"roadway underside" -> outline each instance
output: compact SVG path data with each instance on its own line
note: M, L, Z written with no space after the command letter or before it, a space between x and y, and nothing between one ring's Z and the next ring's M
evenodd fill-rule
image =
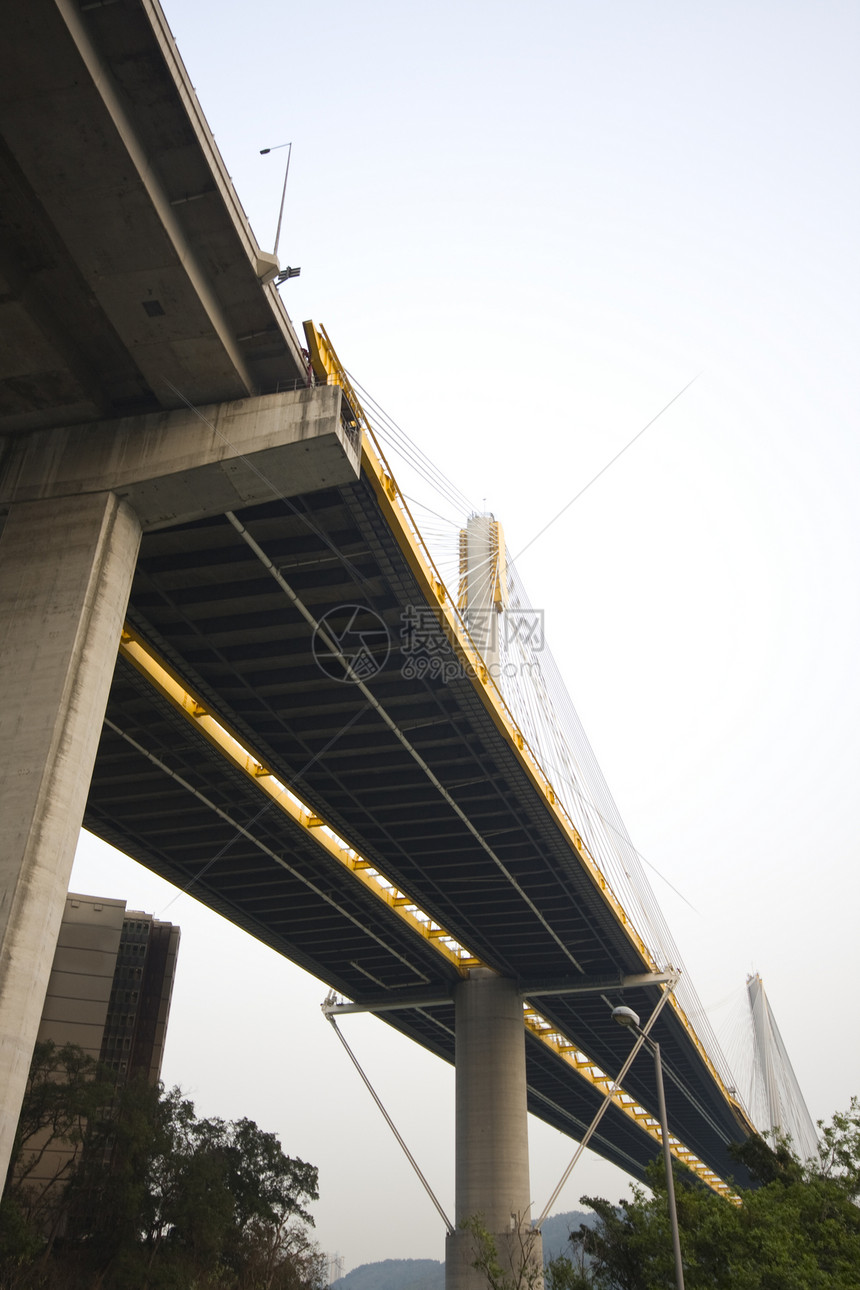
M495 857L482 846L360 691L332 659L323 668L314 656L310 625L226 517L145 534L127 616L134 629L275 774L367 859L482 961L513 980L529 982L643 972L649 968L608 907L487 710L473 680L457 673L453 648L435 638L432 655L440 661L421 678L411 677L402 632L427 602L364 474L357 483L243 511L239 519L317 620L343 606L357 606L379 671L366 682L374 696L459 805ZM458 980L456 968L315 843L308 830L290 821L130 664L118 661L85 819L86 826L355 1001L426 989L443 994ZM726 1150L746 1132L677 1017L666 1006L653 1033L663 1047L669 1122L682 1141L724 1178L749 1181ZM580 995L529 995L540 1012L611 1075L630 1052L630 1036L610 1020L610 1006L624 1002L647 1018L660 993L654 987ZM530 1111L576 1139L590 1121L602 1095L530 1035L526 1038ZM640 1178L658 1145L612 1106L592 1144L597 1151ZM454 1061L453 1004L383 1013L384 1020L448 1061ZM650 1110L654 1108L652 1064L643 1053L626 1079L627 1090ZM347 607L328 621L344 630L355 612ZM386 638L368 610L385 622Z

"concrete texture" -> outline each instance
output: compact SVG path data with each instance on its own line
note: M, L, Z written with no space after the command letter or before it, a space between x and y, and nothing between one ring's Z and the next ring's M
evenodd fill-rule
M0 690L0 1089L0 1177L5 1171L45 994L143 527L158 528L359 478L361 450L340 425L340 389L317 387L219 405L34 432L10 443L0 477L0 508L9 508L0 539L0 653L4 659ZM70 942L59 950L62 970L81 975L88 952ZM163 1034L167 1002L162 1017L153 1020Z
M32 0L4 7L3 40L0 44L0 203L4 216L4 243L0 251L0 390L0 434L180 406L185 398L198 406L303 385L307 367L276 286L259 284L272 266L253 234L202 113L157 0L138 0L126 6L79 5L70 0Z
M522 1001L515 983L499 977L488 969L473 969L469 977L455 989L456 1031L456 1232L448 1238L446 1248L446 1290L484 1290L486 1278L473 1268L475 1237L461 1230L464 1222L477 1216L494 1239L503 1268L520 1263L524 1247L530 1260L541 1266L541 1237L531 1234L525 1051Z
M181 523L318 488L352 482L360 475L360 451L340 426L340 387L323 386L239 401L216 406L145 415L33 433L11 444L0 478L0 504L110 491L131 503L144 531Z
M140 526L131 508L110 492L13 506L0 539L0 650L4 659L0 692L0 1089L0 1177L5 1171L49 979L75 848L83 815L140 538Z

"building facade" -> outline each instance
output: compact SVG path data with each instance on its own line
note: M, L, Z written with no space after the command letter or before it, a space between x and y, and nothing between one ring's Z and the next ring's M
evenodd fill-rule
M72 1043L113 1072L118 1086L141 1075L153 1086L160 1076L181 929L140 911L127 910L125 901L68 893L38 1033L38 1042L51 1041L59 1048ZM81 1146L46 1130L28 1141L16 1172L29 1191L35 1211L43 1212L46 1231L62 1211L62 1190Z
M141 1074L153 1085L160 1076L181 929L143 912L127 910L124 901L68 893L38 1034L39 1041L51 1040L58 1046L72 1042L116 1072L118 1083Z

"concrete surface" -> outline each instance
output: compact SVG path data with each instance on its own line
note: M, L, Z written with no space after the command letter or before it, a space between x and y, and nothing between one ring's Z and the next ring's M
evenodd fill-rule
M360 455L340 424L340 387L322 386L292 392L235 401L222 405L152 414L32 433L11 442L0 475L0 504L111 491L130 503L145 531L358 479Z
M4 661L0 689L0 1087L4 1092L0 1113L0 1176L4 1176L49 978L139 544L140 526L130 507L110 493L14 506L0 538L0 649Z
M446 1242L446 1290L486 1290L486 1278L471 1266L475 1257L475 1237L461 1228L464 1222L477 1217L493 1238L502 1267L516 1271L526 1250L528 1260L541 1267L541 1236L531 1233L531 1203L529 1175L525 1043L522 1000L515 984L486 969L472 969L469 978L455 988L456 1039L456 1168L455 1233Z

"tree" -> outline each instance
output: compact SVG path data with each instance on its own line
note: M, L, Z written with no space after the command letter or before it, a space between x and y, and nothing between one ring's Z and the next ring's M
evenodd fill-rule
M147 1237L151 1258L189 1266L219 1266L240 1278L249 1261L257 1267L261 1286L273 1286L290 1260L307 1262L312 1250L304 1228L314 1222L305 1205L318 1197L316 1168L284 1154L276 1135L260 1130L253 1121L197 1120L191 1104L175 1089L166 1097L171 1113L166 1147L154 1161L150 1230Z
M48 1040L35 1046L0 1209L0 1260L18 1262L50 1248L69 1216L69 1185L94 1134L101 1108L115 1092L113 1082L104 1078L96 1063L74 1044L58 1047Z
M476 1215L463 1222L464 1229L472 1234L474 1241L474 1260L472 1266L485 1276L488 1290L535 1290L542 1285L542 1269L540 1257L539 1233L523 1215L518 1215L512 1231L503 1241L501 1251L497 1239L486 1228L482 1216Z
M828 1126L821 1124L822 1148L820 1161L801 1163L785 1140L750 1139L734 1151L759 1186L739 1191L741 1205L733 1205L707 1190L682 1165L676 1168L676 1194L687 1290L844 1290L860 1288L860 1211L855 1203L860 1191L860 1105L854 1098L848 1111L835 1116ZM599 1216L594 1228L582 1226L571 1238L575 1248L590 1257L589 1284L601 1290L659 1290L673 1284L674 1275L662 1164L656 1161L649 1172L650 1194L638 1186L617 1207L600 1198L582 1198Z
M317 1169L284 1153L276 1136L262 1130L251 1120L200 1119L177 1087L169 1091L140 1082L119 1086L75 1047L38 1046L16 1139L13 1170L0 1210L0 1286L7 1290L33 1286L74 1290L158 1290L193 1285L202 1290L316 1290L324 1284L321 1256L307 1230L314 1223L307 1205L318 1197ZM55 1173L37 1185L35 1177L58 1145L62 1150Z
M544 1290L591 1290L593 1283L586 1264L584 1253L581 1249L575 1261L564 1255L559 1255L547 1262L544 1269Z
M860 1100L855 1096L851 1100L848 1112L836 1113L828 1126L819 1121L821 1131L820 1174L838 1183L849 1198L856 1202L860 1197Z

